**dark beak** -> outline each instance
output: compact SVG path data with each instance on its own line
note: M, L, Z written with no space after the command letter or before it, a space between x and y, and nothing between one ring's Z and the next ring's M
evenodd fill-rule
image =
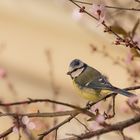
M68 73L67 71L67 75L71 75L71 74L70 70Z

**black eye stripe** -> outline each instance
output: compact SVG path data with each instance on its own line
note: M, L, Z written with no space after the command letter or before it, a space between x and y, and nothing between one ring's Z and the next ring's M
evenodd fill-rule
M72 71L71 73L77 71L79 69L83 68L83 66L78 68L77 68Z
M85 70L87 66L85 63L84 65L78 68L77 68L70 72L71 73L72 73L78 70L79 69L85 68L83 69Z

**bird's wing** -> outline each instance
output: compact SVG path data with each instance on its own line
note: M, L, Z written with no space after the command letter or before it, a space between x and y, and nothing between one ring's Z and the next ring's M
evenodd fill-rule
M106 78L102 75L103 76L98 77L95 79L94 79L91 81L85 84L85 87L99 90L105 89L108 90L112 90L113 87Z
M122 89L120 89L111 85L107 79L106 79L103 75L95 79L90 82L86 83L85 86L87 88L95 89L96 90L100 90L98 91L103 90L110 90L110 91L118 93L128 97L137 96L134 94L129 92Z

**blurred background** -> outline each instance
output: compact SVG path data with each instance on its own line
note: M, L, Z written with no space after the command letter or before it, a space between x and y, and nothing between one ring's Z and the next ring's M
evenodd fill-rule
M84 106L87 101L84 100L75 93L76 92L72 85L70 77L66 75L70 61L76 58L78 58L84 61L90 65L96 68L108 77L111 83L116 86L122 88L130 86L137 85L139 76L134 77L134 66L138 67L138 72L140 68L139 58L135 58L135 62L127 62L129 56L130 50L122 46L118 46L114 45L115 38L112 34L104 33L104 29L102 25L98 26L96 21L86 15L78 14L78 9L71 3L67 0L5 0L0 2L0 72L1 76L0 85L0 100L3 102L9 102L25 100L28 98L38 99L36 98L48 98L70 103L77 105ZM112 10L108 9L107 12L107 24L116 27L118 25L123 28L128 32L132 30L140 15L138 12ZM62 138L66 137L66 133L80 133L83 128L75 120L65 125L64 129L59 129L58 138ZM42 112L52 111L51 105L37 104L27 106L24 110L15 107L10 110L12 112L37 112L38 109ZM140 4L131 0L119 1L119 0L111 2L111 0L102 1L103 4L116 6L127 7L131 4L131 6L136 8L140 6ZM32 131L31 134L36 136L36 133L40 133L53 126L47 121L53 119L43 118L45 119L35 120L38 125L38 130ZM120 109L117 115L119 120L126 119L128 116L128 112L125 114L124 102L127 98L120 96L116 99L119 105L115 108L122 108L122 113ZM13 121L14 120L6 118L0 118L0 133L7 129L12 125ZM100 139L107 139L111 138L118 139L117 135L111 133L111 135L104 135L106 136ZM9 137L10 140L18 139L18 135L16 133L12 133ZM138 140L137 136L138 132L134 131L133 133L129 133L129 135ZM62 110L65 108L57 106L55 110ZM31 139L30 137L22 135L22 139ZM7 110L1 107L0 111L4 112ZM102 3L98 1L93 1L96 3ZM42 126L44 121L46 126ZM54 139L49 137L45 139ZM137 33L139 33L139 29L137 29ZM88 2L93 2L89 0Z

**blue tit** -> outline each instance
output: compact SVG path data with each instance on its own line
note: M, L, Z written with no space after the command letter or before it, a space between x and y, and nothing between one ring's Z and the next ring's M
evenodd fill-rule
M97 70L89 66L85 63L78 59L74 59L70 64L69 67L69 71L67 73L71 78L72 79L75 86L78 90L79 95L80 95L84 98L90 101L92 101L96 102L100 100L106 96L111 93L118 93L125 96L129 97L133 96L137 96L136 95L127 91L113 86L107 79L104 75L103 75Z

